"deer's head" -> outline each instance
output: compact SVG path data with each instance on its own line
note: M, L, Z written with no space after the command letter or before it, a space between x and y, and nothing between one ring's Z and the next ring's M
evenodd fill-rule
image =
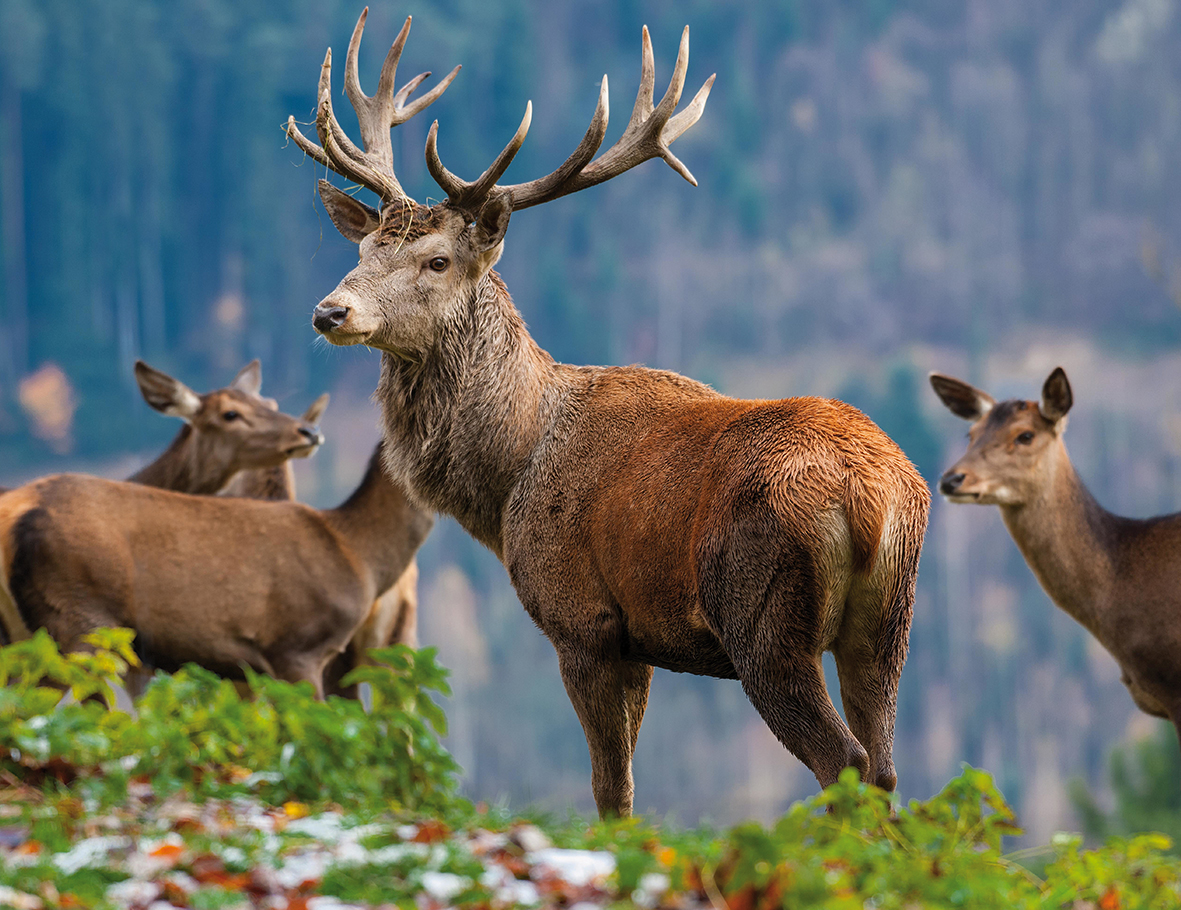
M970 422L968 451L939 480L939 491L951 501L1008 506L1018 506L1034 501L1050 482L1066 454L1062 439L1072 401L1072 392L1064 370L1059 366L1045 380L1040 401L1008 400L998 403L992 396L960 380L937 373L931 373L930 380L937 395L954 414Z
M239 371L230 386L199 395L178 380L140 361L135 363L135 376L144 398L150 406L164 414L181 418L189 427L189 443L193 448L195 462L211 475L228 477L239 470L274 467L290 458L307 457L324 441L317 425L328 402L328 394L321 395L300 419L278 411L276 401L260 397L261 368L258 360L254 360Z
M357 56L368 8L354 28L346 59L344 89L358 116L363 150L343 133L331 105L331 49L326 55L319 82L316 123L319 146L304 137L289 117L288 134L305 153L330 169L377 194L381 207L373 208L321 180L320 193L331 219L345 237L359 244L360 262L315 309L312 325L333 344L366 344L414 361L426 357L444 325L456 318L501 254L511 213L603 182L648 159L660 156L695 186L693 175L669 150L669 145L700 118L713 81L712 75L685 110L673 115L683 88L688 58L688 27L684 31L672 80L661 102L654 104L654 62L649 34L644 28L641 85L629 123L618 143L596 158L608 124L608 82L604 76L591 125L574 153L552 174L523 184L497 184L525 139L531 120L531 103L513 139L483 174L473 182L462 181L443 166L437 151L438 122L432 125L426 145L427 166L448 199L430 207L415 202L402 189L394 173L390 131L438 99L458 72L458 66L432 89L411 102L410 96L430 73L418 75L395 92L396 68L410 29L409 17L386 56L374 97L366 96L359 86Z

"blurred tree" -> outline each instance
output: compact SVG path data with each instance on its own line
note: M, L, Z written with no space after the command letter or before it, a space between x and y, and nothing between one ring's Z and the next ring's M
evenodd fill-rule
M1084 833L1098 843L1111 836L1156 831L1168 834L1174 841L1173 851L1181 854L1181 753L1175 728L1170 723L1160 723L1154 733L1112 750L1110 762L1110 780L1115 799L1115 809L1110 813L1103 812L1083 781L1073 780L1070 790L1072 802L1082 821Z

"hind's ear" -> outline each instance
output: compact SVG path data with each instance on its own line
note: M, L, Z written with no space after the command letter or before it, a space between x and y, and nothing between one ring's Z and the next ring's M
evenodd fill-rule
M229 387L251 396L258 397L260 392L262 380L260 360L255 359L242 368L231 383Z
M1064 418L1071 408L1073 401L1072 391L1064 369L1057 366L1044 383L1041 400L1038 407L1043 417L1049 421L1056 423Z
M136 380L146 402L159 412L189 421L199 412L201 405L201 398L183 383L164 373L151 367L141 360L137 360L134 368Z
M996 403L994 398L986 393L958 379L942 374L933 372L928 376L933 389L940 399L953 413L962 418L974 421L986 415Z
M329 392L324 392L312 403L304 414L302 418L304 422L315 425L319 423L330 399Z

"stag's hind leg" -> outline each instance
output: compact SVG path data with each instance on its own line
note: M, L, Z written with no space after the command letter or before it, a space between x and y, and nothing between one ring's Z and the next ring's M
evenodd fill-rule
M845 715L851 729L867 750L869 758L869 773L862 778L886 790L893 790L898 782L892 756L898 674L901 666L885 660L871 648L838 644L834 649Z
M885 535L881 552L872 571L854 581L850 589L840 630L832 648L837 666L845 715L852 730L869 752L870 774L867 780L886 790L893 790L898 782L892 754L899 681L907 653L922 532L906 534L903 527L896 536Z
M844 767L857 767L864 779L868 776L869 760L866 750L840 718L827 692L819 655L789 653L790 649L770 648L752 650L746 659L735 662L745 693L768 726L785 747L811 770L823 788L833 784Z
M731 660L748 698L778 739L813 772L822 787L832 784L845 766L858 767L864 779L869 769L868 754L839 716L826 689L821 662L823 646L823 615L828 598L811 553L803 546L785 543L779 535L752 527L748 522L726 547L704 564L701 594L705 614Z

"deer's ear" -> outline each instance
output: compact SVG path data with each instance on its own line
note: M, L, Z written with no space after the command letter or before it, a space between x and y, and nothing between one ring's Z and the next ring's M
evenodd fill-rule
M230 388L240 391L247 395L258 397L260 392L262 380L260 360L255 359L241 369L230 384Z
M473 240L477 251L482 255L495 250L502 242L506 233L512 211L510 198L507 193L498 193L487 200L480 210L474 227Z
M995 404L995 399L986 393L956 378L933 372L929 376L930 383L941 401L955 414L964 419L975 421L986 415Z
M151 407L164 414L178 417L187 421L192 419L200 410L201 400L199 396L184 384L168 375L149 366L141 360L137 360L134 368L136 379L145 400Z
M1072 391L1064 369L1057 366L1044 383L1041 400L1038 407L1040 412L1044 418L1052 423L1056 423L1064 418L1071 408L1073 401Z
M329 392L324 392L312 403L304 414L302 418L304 422L315 425L319 423L330 399Z
M318 184L320 195L329 216L334 224L345 238L358 244L367 235L377 229L380 223L380 213L375 209L355 199L322 178Z

